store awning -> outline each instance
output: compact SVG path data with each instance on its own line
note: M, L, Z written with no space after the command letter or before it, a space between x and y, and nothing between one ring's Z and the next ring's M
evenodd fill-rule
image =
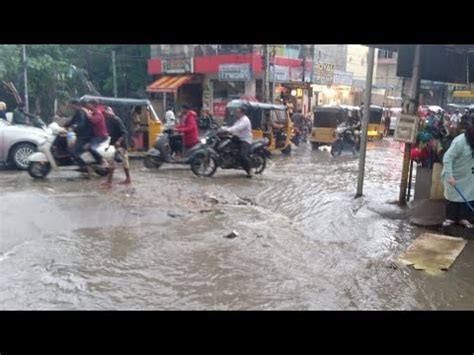
M192 79L192 75L179 75L175 76L164 76L152 83L152 84L148 85L146 91L149 92L174 92L180 87L185 84Z

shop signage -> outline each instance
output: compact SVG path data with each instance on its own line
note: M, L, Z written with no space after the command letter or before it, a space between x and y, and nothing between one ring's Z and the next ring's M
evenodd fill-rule
M303 82L303 68L301 67L292 67L290 70L290 81L293 82Z
M163 59L161 62L162 73L166 73L174 74L181 73L192 73L193 71L193 57L188 57L190 58L183 58Z
M213 115L219 117L224 117L225 115L225 109L228 102L226 101L221 101L217 102L214 102L213 105Z
M324 85L331 85L333 82L334 64L324 63L320 62L316 62L314 68L314 82L315 84Z
M412 115L406 115L402 114L397 121L394 138L395 141L407 143L414 143L416 139L417 135L418 125L418 120L419 120L418 116Z
M351 72L347 72L338 70L334 70L333 73L333 84L336 85L341 85L352 86L353 78L353 73Z
M219 64L219 81L251 81L251 69L249 63L243 63L241 64Z
M270 71L269 69L270 77L270 81L277 82L289 82L290 73L289 72L289 67L285 66L274 65L270 65Z

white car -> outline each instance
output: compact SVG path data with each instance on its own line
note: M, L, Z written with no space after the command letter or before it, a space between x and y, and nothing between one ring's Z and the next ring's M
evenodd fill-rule
M34 127L22 125L13 125L9 122L3 119L0 119L0 163L12 163L19 169L27 169L28 165L28 157L37 150L39 142L44 140L48 135L46 131L42 129Z

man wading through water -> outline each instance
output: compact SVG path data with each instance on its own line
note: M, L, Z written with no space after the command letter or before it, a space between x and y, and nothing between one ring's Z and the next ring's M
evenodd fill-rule
M252 134L251 123L249 119L242 108L237 108L235 112L237 119L235 123L229 128L221 128L230 133L239 139L240 143L240 152L241 164L244 169L247 173L247 177L251 179L252 175L251 166L249 156L249 149L252 142Z
M110 136L110 144L115 146L117 153L119 153L122 161L124 171L126 176L125 180L118 184L131 184L129 169L129 163L127 149L128 151L128 138L127 131L123 122L120 117L116 116L111 107L106 107L103 112L105 117L108 132ZM107 188L111 188L113 175L115 168L115 159L114 159L108 169L107 181L102 184L102 187Z

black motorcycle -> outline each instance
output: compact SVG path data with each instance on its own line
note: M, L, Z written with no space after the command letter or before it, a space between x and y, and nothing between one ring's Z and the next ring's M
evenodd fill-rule
M340 156L343 150L349 150L355 155L358 148L358 139L356 136L354 127L345 122L337 126L335 133L336 137L335 141L331 144L331 156Z
M196 152L194 156L191 160L191 169L196 176L212 177L217 169L217 167L224 169L242 169L240 157L240 143L238 138L225 131L219 130L212 133L206 137L206 146ZM252 142L250 146L249 153L250 162L255 174L260 174L265 170L267 159L271 157L271 152L265 148L269 142L268 138L263 138Z

